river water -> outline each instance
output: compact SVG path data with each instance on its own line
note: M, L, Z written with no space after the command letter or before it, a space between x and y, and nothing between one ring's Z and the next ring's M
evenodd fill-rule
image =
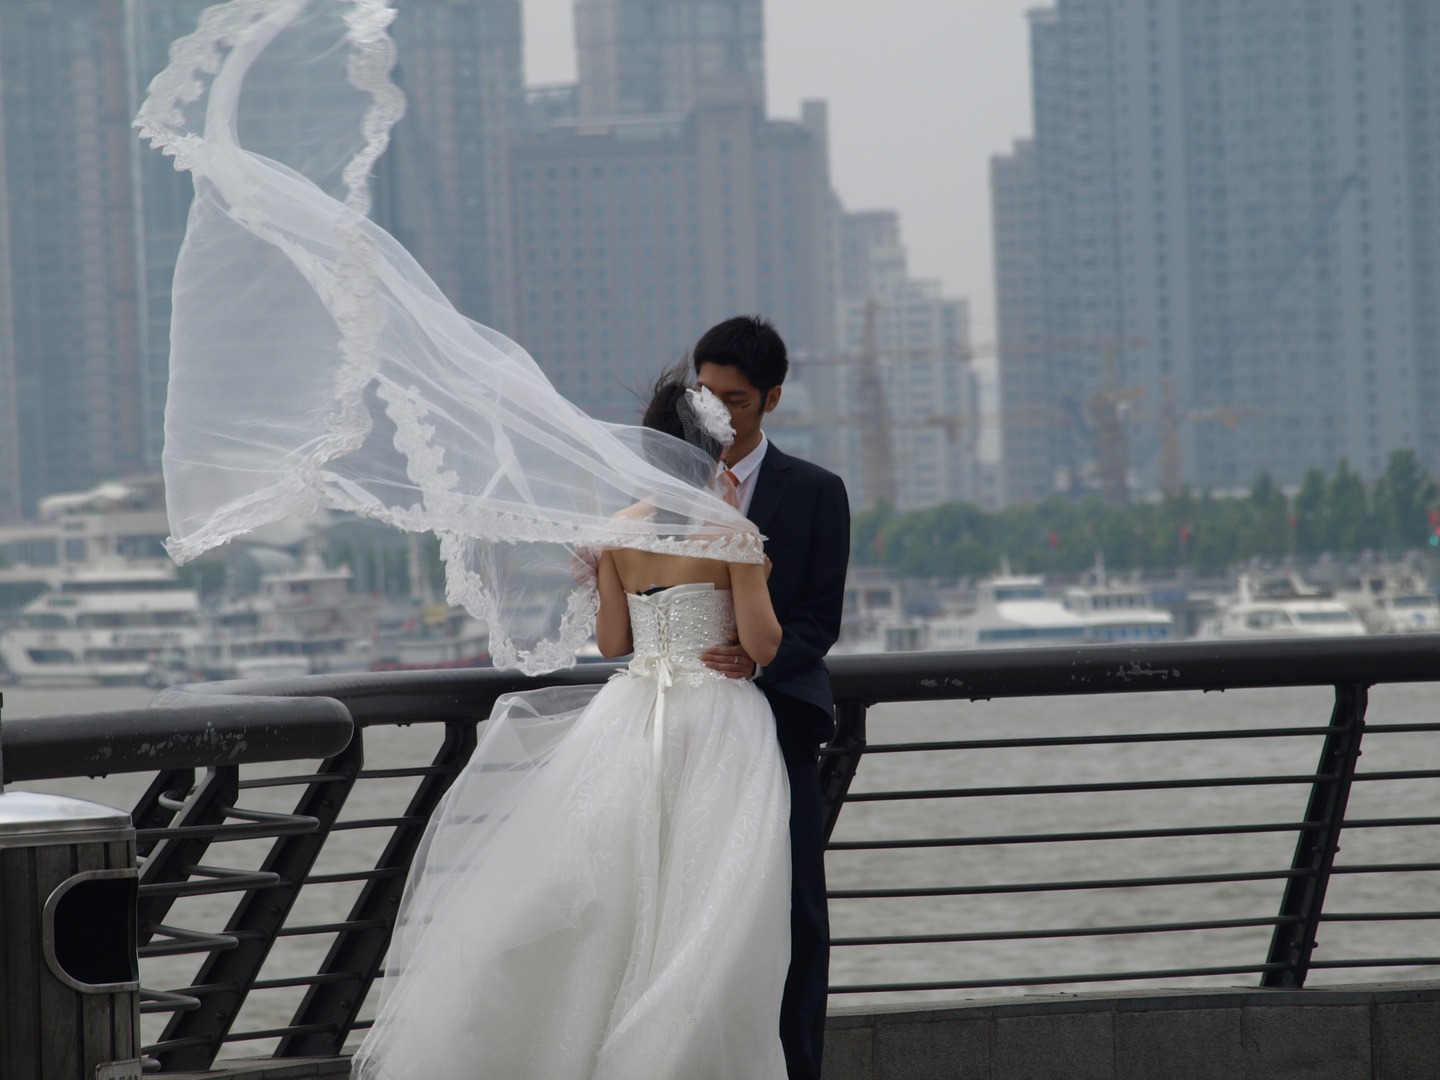
M1044 940L836 947L832 957L833 986L1004 978L1019 982L1010 988L927 993L834 995L831 1006L1101 989L1100 983L1058 985L1023 982L1045 976L1192 967L1248 967L1264 961L1271 930L1257 927ZM831 889L923 887L1281 870L1291 863L1295 833L829 853ZM848 805L834 840L1011 835L1113 829L1299 821L1310 789L1302 783L1258 787L909 801ZM1318 689L940 703L871 709L868 734L871 745L929 740L1322 726L1328 720L1332 692ZM911 790L1219 776L1297 776L1313 773L1320 749L1319 735L1066 748L999 749L867 756L852 790ZM836 938L1267 918L1278 912L1282 881L1251 882L964 897L832 901L832 931ZM1440 955L1440 921L1335 923L1321 926L1318 960ZM1325 907L1334 912L1440 912L1440 877L1431 872L1335 877ZM1339 865L1440 862L1440 827L1354 830L1345 834ZM5 718L144 706L151 692L141 689L38 691L7 688ZM1440 813L1440 779L1356 783L1349 805L1352 819ZM1440 769L1440 734L1367 735L1361 771ZM438 740L438 727L368 729L367 768L428 763ZM1434 722L1440 695L1424 684L1375 688L1367 717L1370 724ZM91 798L128 809L145 789L148 774L16 785ZM371 866L386 833L356 829L331 834L317 873ZM366 781L347 805L344 819L403 813L413 781ZM307 887L289 924L330 922L345 917L358 885ZM282 938L262 977L275 978L314 972L331 938ZM235 1030L261 1030L286 1024L303 991L287 989L253 993ZM1314 970L1309 985L1440 977L1440 966ZM177 903L167 922L199 929L221 929L235 898L201 897ZM171 958L143 964L146 986L184 987L196 971L194 958ZM1161 978L1128 986L1254 986L1258 974L1236 973L1203 978ZM244 792L246 806L290 810L298 788L268 788ZM265 842L226 845L223 866L258 866ZM269 1053L272 1041L230 1043L224 1057ZM290 774L302 770L289 763L246 770L246 776ZM159 1038L159 1019L146 1018L146 1042Z

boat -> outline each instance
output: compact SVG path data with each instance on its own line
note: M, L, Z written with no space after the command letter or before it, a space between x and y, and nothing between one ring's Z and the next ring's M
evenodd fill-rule
M299 563L261 574L258 593L222 604L209 616L207 634L194 650L193 667L205 679L266 678L369 670L376 656L373 638L374 604L351 593L352 572L346 567L327 568L317 553L309 551Z
M907 615L902 600L902 585L900 581L884 574L862 570L854 574L845 589L839 640L831 651L837 655L869 653L915 651L928 647L928 627L924 621Z
M1366 624L1352 608L1326 592L1308 585L1292 572L1268 573L1245 572L1239 578L1236 596L1222 607L1218 615L1203 626L1200 635L1202 639L1241 640L1299 636L1316 637L1362 635L1368 632Z
M441 603L421 605L418 619L408 618L391 627L382 626L375 646L375 656L370 665L371 671L393 671L481 667L490 665L488 631L484 623L473 618L463 608Z
M936 618L927 621L927 648L938 651L978 648L1082 644L1088 640L1089 627L1086 621L1063 604L1049 597L1042 576L1004 575L979 581L975 607L970 613Z
M1372 633L1395 633L1432 632L1440 630L1440 601L1420 573L1404 566L1385 566L1365 572L1347 588L1336 592L1336 598L1353 608Z
M205 636L198 593L180 581L173 567L143 567L116 563L83 564L55 574L49 589L23 606L17 623L0 635L0 662L13 680L24 686L73 686L151 683L155 664L168 653L188 654Z
M1091 584L1067 588L1062 601L1064 608L1079 617L1086 624L1086 640L1099 643L1168 641L1175 637L1175 619L1173 613L1155 608L1151 591L1137 584L1116 584L1107 579L1102 556L1097 552Z

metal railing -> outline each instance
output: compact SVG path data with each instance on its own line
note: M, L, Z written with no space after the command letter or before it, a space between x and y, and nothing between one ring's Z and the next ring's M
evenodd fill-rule
M835 949L887 949L1269 928L1269 953L1241 963L1196 962L1158 969L986 974L982 977L856 983L831 987L836 994L885 993L1248 975L1267 987L1301 987L1316 968L1440 964L1440 958L1418 954L1320 962L1312 957L1319 925L1385 921L1427 924L1440 918L1438 910L1326 912L1326 889L1337 875L1431 874L1440 862L1336 865L1341 831L1398 830L1440 825L1440 816L1420 814L1373 819L1346 818L1355 783L1440 779L1440 769L1358 771L1362 736L1440 733L1440 723L1366 724L1367 690L1378 683L1440 681L1440 634L1403 637L1178 644L841 657L830 662L837 703L837 733L820 758L829 836L846 805L951 804L997 799L1170 791L1308 789L1303 812L1281 821L1231 821L945 836L884 835L831 840L831 852L935 852L1056 844L1058 850L1108 842L1275 835L1296 838L1289 864L1206 872L907 885L887 874L883 886L833 889L833 904L913 902L1120 890L1128 897L1159 889L1273 883L1279 902L1263 915L838 936ZM350 1035L366 1027L361 1010L381 970L406 874L431 812L476 745L477 731L499 694L540 685L596 683L609 677L614 665L594 665L536 680L490 670L389 673L212 684L163 691L147 710L5 722L5 781L149 771L157 775L133 811L142 859L139 920L141 960L193 955L199 964L188 986L143 992L143 1011L170 1017L147 1053L164 1071L205 1070L225 1044L274 1039L277 1058L337 1056ZM867 744L867 710L879 703L1333 686L1334 706L1325 722L1226 729L1113 732ZM943 786L911 790L850 790L865 757L1124 746L1318 738L1320 758L1313 768L1274 774ZM438 745L427 764L367 768L366 731L387 725L437 725ZM239 1031L236 1022L250 995L274 990L302 994L287 1024ZM280 938L330 939L324 958L306 975L273 975L272 953ZM402 813L346 818L344 808L365 802L354 794L375 781L413 783ZM378 834L365 865L330 872L321 864L329 838L358 829ZM177 903L202 895L234 895L224 927L179 926ZM323 922L290 919L306 889L349 887L348 908ZM247 792L298 789L289 812L242 806ZM270 842L258 865L229 865L228 844ZM259 763L319 761L313 770L273 776L255 768Z

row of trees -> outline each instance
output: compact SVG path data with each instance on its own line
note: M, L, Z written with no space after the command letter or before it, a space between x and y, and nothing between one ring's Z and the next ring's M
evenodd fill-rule
M1057 496L1037 505L1017 505L991 514L963 502L898 515L885 503L855 517L851 539L858 565L888 567L905 576L950 577L996 573L1003 555L1016 572L1078 572L1091 564L1098 549L1112 568L1160 571L1186 566L1212 572L1251 558L1353 554L1368 550L1397 553L1440 541L1440 483L1427 475L1410 450L1391 453L1384 475L1368 486L1343 460L1332 475L1312 468L1293 497L1287 497L1266 473L1257 478L1248 496L1225 498L1185 491L1156 502L1116 508L1095 498L1079 500Z

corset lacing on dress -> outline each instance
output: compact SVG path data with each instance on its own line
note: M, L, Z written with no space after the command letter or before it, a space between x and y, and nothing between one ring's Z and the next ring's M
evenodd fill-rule
M732 594L709 583L688 583L645 595L627 594L634 655L625 673L630 677L654 680L656 691L651 720L652 765L657 791L662 780L666 694L679 676L695 686L707 679L722 679L726 677L704 666L699 657L707 649L728 643L728 638L735 628Z

